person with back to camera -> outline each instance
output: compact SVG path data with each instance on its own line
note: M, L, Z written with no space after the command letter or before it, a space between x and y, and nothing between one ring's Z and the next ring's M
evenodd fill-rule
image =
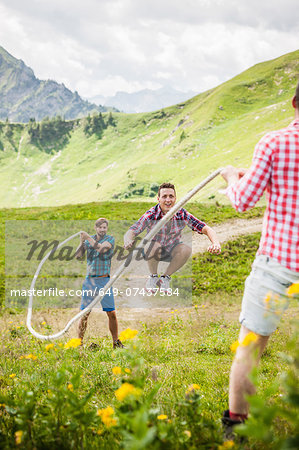
M223 169L221 174L228 184L226 194L236 210L243 211L253 207L266 190L267 196L267 208L264 216L262 234L257 254L252 266L252 270L246 281L242 304L242 308L239 320L241 324L239 342L243 342L245 337L252 331L255 335L255 341L249 346L239 345L231 369L229 391L229 410L225 411L222 421L228 433L232 432L233 427L243 422L248 416L249 408L245 396L254 393L255 389L248 377L252 369L258 362L271 334L276 330L280 318L269 300L271 296L285 294L287 288L299 279L299 81L291 104L295 109L295 118L287 128L271 132L265 135L256 146L251 166L247 171L229 166ZM258 358L253 358L254 350L258 352Z

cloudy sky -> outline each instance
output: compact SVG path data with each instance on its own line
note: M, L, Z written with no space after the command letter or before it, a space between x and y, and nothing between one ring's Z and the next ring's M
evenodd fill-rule
M217 85L255 64L298 49L299 41L298 0L121 0L0 0L0 45L16 57L21 59L34 70L39 79L55 79L86 98L97 95L111 95L120 90L132 92L145 88L155 89L166 85L184 91L200 92Z

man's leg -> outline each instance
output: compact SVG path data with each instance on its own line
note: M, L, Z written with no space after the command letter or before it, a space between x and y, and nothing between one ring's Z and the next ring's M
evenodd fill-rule
M244 419L248 414L249 405L244 396L254 394L255 388L248 377L253 367L257 365L264 350L268 342L269 336L264 336L258 335L258 340L255 342L247 346L238 346L236 353L231 369L229 391L229 408L230 414L236 415L235 419L238 420L238 415L240 419ZM239 342L242 342L247 334L251 332L249 329L242 325L241 327L239 338Z
M147 258L149 270L151 274L157 274L159 261L160 261L160 256L162 251L161 244L157 242L152 242L149 247L149 248L146 252L146 260Z
M181 243L177 245L176 245L171 254L171 261L164 274L170 276L182 267L187 261L191 255L192 251L190 247L185 244Z
M82 317L81 318L78 325L78 338L82 339L81 340L82 345L83 343L83 339L86 331L88 318L90 314L90 312L89 312Z
M112 336L113 342L117 341L118 339L118 323L115 311L106 311L106 313L108 317L109 325L109 329Z
M124 348L124 346L122 342L118 339L118 323L115 310L113 311L106 311L108 317L109 323L109 328L112 336L113 342L113 348Z

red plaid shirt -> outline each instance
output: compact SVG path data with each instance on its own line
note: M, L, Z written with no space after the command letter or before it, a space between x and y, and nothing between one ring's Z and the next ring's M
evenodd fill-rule
M153 241L159 242L168 252L172 249L174 245L180 242L181 232L186 225L193 230L201 234L202 234L202 229L206 224L195 217L183 208L181 208L159 232L154 236ZM157 204L144 213L136 223L129 228L134 232L135 236L139 235L147 227L147 233L156 225L157 221L161 219L165 214L163 213L159 204Z
M264 136L256 146L251 167L244 177L237 183L227 188L226 193L235 208L239 211L243 211L254 206L267 188L268 195L266 212L264 218L262 236L257 254L264 254L274 259L284 266L299 273L299 119L295 119L287 128L271 132Z

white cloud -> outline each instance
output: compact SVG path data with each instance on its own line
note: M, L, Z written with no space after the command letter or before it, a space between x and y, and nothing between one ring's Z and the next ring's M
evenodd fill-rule
M55 79L85 97L101 94L112 95L118 90L132 91L147 88L157 88L165 84L187 91L191 89L200 92L224 81L258 62L277 57L285 53L298 49L299 24L297 18L297 2L293 0L274 0L270 2L235 0L150 0L57 0L26 0L0 0L0 45L31 67L40 79Z

